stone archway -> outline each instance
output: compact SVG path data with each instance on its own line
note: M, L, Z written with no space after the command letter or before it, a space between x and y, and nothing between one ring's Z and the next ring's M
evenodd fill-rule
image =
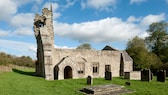
M66 66L64 69L64 79L69 79L73 77L72 74L72 68L70 66Z

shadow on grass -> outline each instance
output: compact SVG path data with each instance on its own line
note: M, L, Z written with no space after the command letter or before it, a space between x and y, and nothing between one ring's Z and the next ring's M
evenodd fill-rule
M39 77L34 73L36 72L28 72L17 69L13 68L12 71L20 74L32 76L36 76Z

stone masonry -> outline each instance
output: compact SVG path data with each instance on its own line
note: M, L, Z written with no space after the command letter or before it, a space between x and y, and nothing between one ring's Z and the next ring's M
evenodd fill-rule
M95 50L91 50L73 49L62 49L54 48L54 33L52 15L53 17L52 11L52 7L50 10L46 8L45 7L42 11L42 15L37 14L35 15L34 24L34 33L36 38L37 44L37 57L36 70L36 74L43 77L47 80L51 80L58 79L58 80L63 79L74 78L72 79L81 78L87 78L85 77L90 76L93 78L104 78L105 76L105 72L107 71L112 72L112 77L116 77L123 76L125 71L126 72L131 72L133 69L133 61L129 55L125 51L121 51L111 48L113 47L107 46L103 49L99 51Z

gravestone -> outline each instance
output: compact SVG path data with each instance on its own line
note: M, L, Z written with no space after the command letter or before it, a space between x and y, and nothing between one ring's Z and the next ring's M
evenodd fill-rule
M161 70L157 71L157 81L164 82L165 82L166 78L166 71L164 70Z
M166 77L168 77L168 70L166 70Z
M92 77L90 76L88 76L87 79L87 83L88 85L92 85L93 81Z
M112 80L112 72L106 71L105 74L105 80Z
M151 71L151 81L153 78L153 73Z
M130 72L124 72L124 78L126 79L130 79Z
M150 70L151 69L145 69L141 71L141 81L146 81L150 82L152 79L152 74Z

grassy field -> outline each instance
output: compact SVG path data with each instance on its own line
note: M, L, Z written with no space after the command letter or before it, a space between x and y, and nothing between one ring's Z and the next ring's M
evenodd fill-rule
M44 78L33 76L33 70L29 69L19 70L16 69L12 72L11 72L0 74L0 95L83 95L77 91L80 90L80 89L87 86L86 83L86 79L75 79L61 80L49 81L45 81ZM165 83L159 82L156 81L156 77L153 78L155 79L151 82L133 81L129 81L131 82L131 86L126 86L126 88L135 91L134 93L125 94L128 95L168 95L168 82L166 81ZM126 81L128 81L129 80L118 78L113 78L113 80L111 81L106 81L103 79L94 79L94 84L92 85L107 84L113 84L124 85Z

